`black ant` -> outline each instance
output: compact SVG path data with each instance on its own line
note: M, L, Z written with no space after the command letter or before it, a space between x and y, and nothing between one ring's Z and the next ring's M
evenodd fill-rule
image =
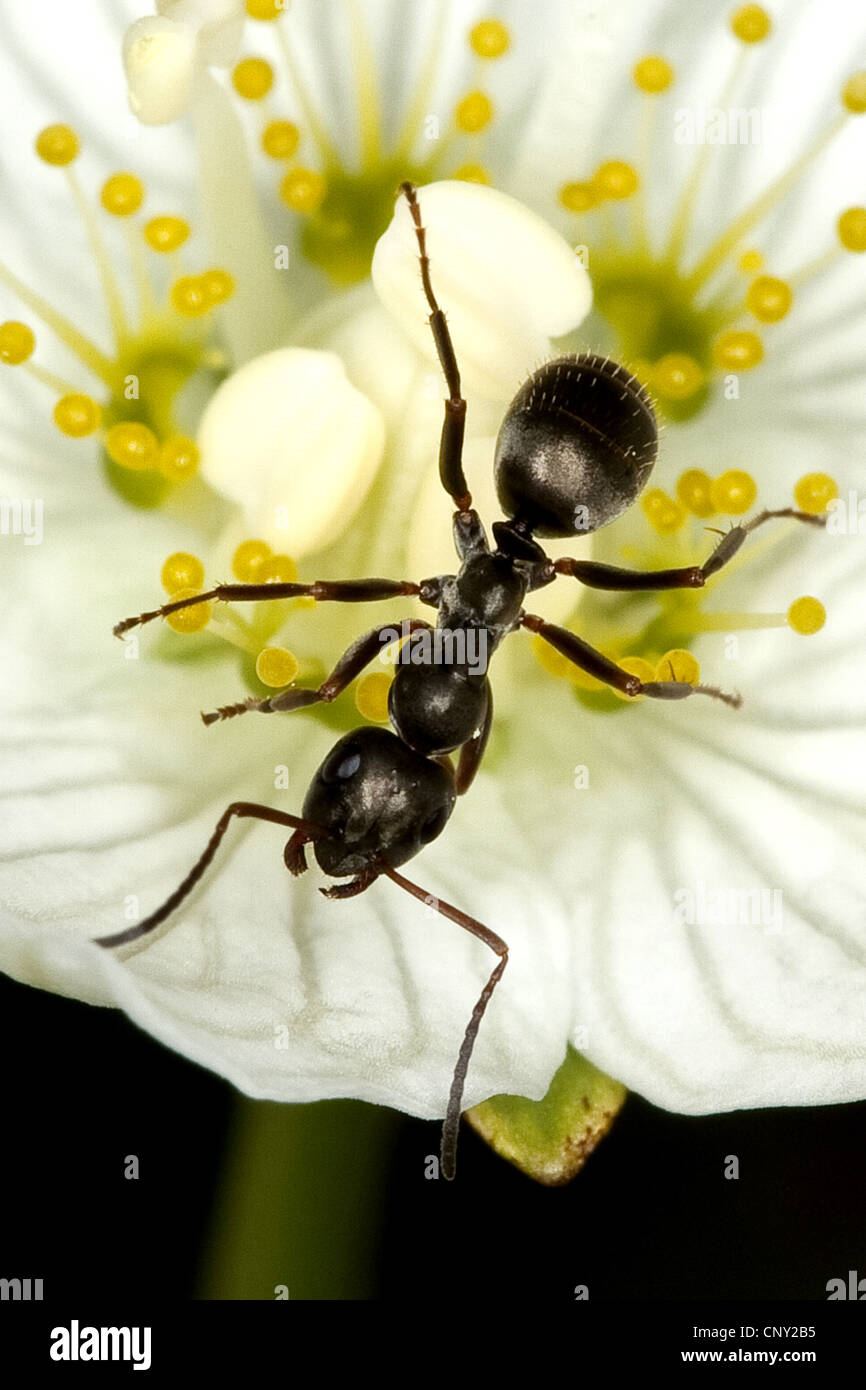
M430 324L448 391L439 454L440 481L454 503L453 534L460 565L457 575L441 575L419 582L380 579L224 584L121 622L113 629L118 636L141 624L206 601L268 601L307 595L319 601L362 602L412 595L437 610L436 630L457 638L471 634L489 656L507 635L521 628L537 634L576 666L626 696L675 700L703 693L737 707L740 697L709 686L674 681L640 681L571 632L523 610L525 596L565 574L597 589L627 591L699 588L735 556L749 533L775 516L821 525L825 518L788 508L762 512L746 524L732 526L704 565L643 573L570 557L551 560L534 537L569 537L605 526L632 505L649 478L657 453L658 431L650 394L624 367L591 353L554 359L533 373L511 402L498 435L494 465L497 493L507 519L492 524L496 548L491 550L467 486L462 461L466 408L450 332L433 290L417 191L408 181L399 186L412 215ZM307 843L325 874L350 881L321 891L333 899L353 898L384 876L482 941L499 958L472 1011L453 1074L441 1143L441 1173L453 1179L461 1104L471 1053L483 1014L508 961L508 946L498 935L459 909L434 897L396 871L442 833L458 797L470 788L485 751L494 711L485 667L477 671L455 642L456 658L437 664L399 660L388 698L393 731L366 725L340 739L316 772L298 817L254 803L234 802L224 812L205 850L183 882L153 914L128 929L98 940L106 948L135 942L164 922L199 882L234 817L259 819L293 829L283 857L293 876L305 872ZM206 724L247 712L291 711L335 699L384 647L402 635L389 625L358 638L318 689L288 688L262 699L250 698L202 716ZM434 635L430 623L412 619L402 625L410 643ZM456 770L448 754L459 752Z

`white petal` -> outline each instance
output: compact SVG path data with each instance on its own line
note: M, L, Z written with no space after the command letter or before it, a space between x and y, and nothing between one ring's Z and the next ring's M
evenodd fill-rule
M428 185L419 191L421 214L426 230L434 290L447 317L467 389L501 400L509 400L530 370L551 354L550 340L578 326L591 306L591 285L586 271L567 242L537 215L507 195L484 186L457 180ZM391 224L377 244L372 267L373 282L386 308L393 314L409 338L429 359L435 356L419 269L418 248L408 204L400 197Z
M197 41L192 29L169 18L156 16L142 18L134 23L127 32L123 44L123 58L127 79L130 108L144 125L166 124L177 119L187 110L191 98L197 59Z
M207 405L199 430L203 475L214 488L243 507L253 534L270 541L280 550L298 556L318 549L346 527L360 506L381 461L385 428L379 410L348 381L342 362L335 354L285 347L252 360L224 382Z
M202 61L208 65L226 67L234 62L242 35L245 18L245 0L157 0L157 9L160 13L187 25L196 32Z

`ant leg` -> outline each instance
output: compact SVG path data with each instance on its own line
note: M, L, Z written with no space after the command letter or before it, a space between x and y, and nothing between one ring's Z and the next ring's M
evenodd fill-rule
M171 601L154 610L122 620L113 629L114 635L119 637L132 628L148 623L158 618L210 601L267 601L309 596L317 601L356 602L384 600L401 596L418 596L423 603L431 601L423 586L410 581L400 581L375 578L370 579L339 581L315 581L311 583L284 582L219 584L210 590L185 599Z
M409 182L402 182L399 191L406 199L411 213L419 248L419 257L424 291L430 310L429 322L449 394L445 402L445 413L440 443L439 465L440 479L445 490L451 497L458 513L470 512L472 500L466 481L462 460L466 413L466 400L462 397L459 367L445 316L436 299L430 276L430 264L426 249L426 236L415 186Z
M453 1076L442 1134L440 1158L442 1176L449 1181L455 1177L457 1140L465 1081L474 1044L482 1018L495 987L502 975L508 960L508 947L502 939L473 917L428 893L419 886L398 873L385 863L380 862L381 872L406 891L428 905L434 905L441 914L479 939L500 957L477 1001L466 1029Z
M523 613L520 625L539 635L557 651L581 669L624 695L631 697L643 696L666 700L680 700L695 694L709 695L737 709L742 705L740 694L726 692L716 687L673 681L642 682L638 677L629 673L569 630L546 622L537 615Z
M476 775L485 751L493 721L493 704L492 691L489 682L486 682L487 702L484 718L482 724L476 733L461 748L455 778L457 793L461 795L468 791Z
M126 945L149 933L161 924L189 894L199 881L212 860L233 818L253 818L292 828L307 842L327 836L328 832L298 817L255 803L237 802L230 804L221 817L204 851L182 883L158 909L142 921L122 931L106 937L94 938L95 944L108 948Z
M320 702L331 703L379 653L394 642L419 630L430 630L430 625L421 619L403 620L400 629L391 624L374 629L357 640L349 647L325 681L317 689L289 687L264 698L252 697L209 713L202 713L202 720L207 725L251 711L266 713L293 711Z
M729 562L739 550L749 534L769 520L776 518L790 518L822 528L826 525L826 516L807 513L791 508L773 510L764 510L750 522L732 527L722 538L712 555L700 566L645 572L623 569L614 566L564 557L551 562L542 582L547 582L555 575L568 575L593 588L617 591L662 590L681 588L700 588Z

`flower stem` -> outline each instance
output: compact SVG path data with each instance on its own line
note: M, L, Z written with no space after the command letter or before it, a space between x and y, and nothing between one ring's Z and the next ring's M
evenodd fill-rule
M379 1240L393 1140L400 1120L390 1110L353 1101L326 1101L302 1106L242 1099L238 1100L234 1130L201 1271L199 1297L211 1300L272 1300L281 1297L306 1300L362 1300L375 1298Z

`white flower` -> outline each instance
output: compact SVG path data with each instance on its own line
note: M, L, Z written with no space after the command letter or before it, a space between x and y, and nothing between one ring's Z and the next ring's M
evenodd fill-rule
M409 875L504 936L512 957L477 1038L464 1105L501 1093L542 1097L569 1044L654 1103L691 1114L755 1105L837 1102L864 1095L861 786L854 749L863 721L861 559L858 541L779 524L750 538L739 565L694 606L584 595L579 627L620 659L694 645L707 681L741 687L747 704L738 715L709 701L625 707L541 669L528 637L512 636L493 669L498 728L476 785ZM307 782L335 735L305 714L203 729L195 713L244 695L241 672L224 655L192 664L172 659L180 640L144 629L134 660L108 641L111 622L152 605L159 566L171 551L205 553L210 583L245 533L237 508L136 513L69 460L28 382L21 398L26 437L5 440L8 496L45 498L45 548L3 552L15 565L1 657L17 674L5 717L11 822L2 874L2 965L14 977L97 1003L117 1004L157 1037L256 1095L294 1101L348 1095L441 1117L462 1032L490 963L480 945L382 882L349 904L322 903L314 874L288 882L276 829L236 826L206 880L170 925L125 959L90 944L157 906L185 876L226 804L242 797L298 813ZM622 77L642 51L634 5L618 4L596 24L555 9L533 56L534 8L520 5L485 151L465 155L587 247L598 313L566 347L625 347L679 422L664 431L655 482L672 493L685 468L750 473L766 507L785 507L801 475L827 472L853 488L862 383L853 311L834 324L839 304L863 303L858 265L839 265L797 291L794 313L766 330L766 361L749 376L731 365L755 348L752 339L715 346L726 330L713 288L676 298L715 233L768 179L762 148L726 150L687 226L684 261L664 279L624 281L654 243L696 153L668 139L640 174L655 197L649 209L609 195L600 205L601 228L569 222L602 158L627 155ZM449 505L435 478L442 391L406 238L381 242L375 277L387 314L367 285L326 297L308 262L339 275L357 242L337 243L336 194L347 225L400 177L381 150L356 176L330 168L326 194L309 175L288 185L290 208L316 192L292 255L292 326L241 312L228 332L234 363L271 351L227 380L205 413L203 470L227 500L246 502L243 450L270 507L293 453L270 470L266 458L295 403L266 421L241 388L286 352L337 354L371 435L298 542L304 578L415 577L449 566ZM495 196L466 186L478 209L450 226L435 215L445 186L421 194L438 293L451 319L471 401L467 467L486 521L497 516L490 478L493 437L510 392L589 307L581 272L529 215L495 211ZM594 557L648 567L693 563L709 549L702 522L656 498L656 530L639 507L596 540ZM278 632L302 661L301 683L315 683L357 632L408 612L400 605L292 612ZM802 209L797 239L779 216L760 241L765 265L788 274L830 242L849 166L822 167L825 222ZM723 644L742 612L781 613L802 593L821 598L829 623L810 643L785 628L741 634L736 661ZM207 215L217 255L245 294L243 245L226 257L227 208L215 198ZM153 93L167 121L188 99L186 58ZM690 57L666 6L656 38L690 87ZM26 205L13 249L23 267L28 234L38 249L43 209ZM284 21L306 62L314 17L301 6ZM370 483L376 411L387 429L384 463ZM88 328L87 293L65 285L70 312ZM253 648L275 631L227 629L220 634ZM443 85L429 102L444 118L461 92ZM650 242L630 241L629 208L650 225ZM847 51L842 42L825 56L838 87ZM711 60L730 43L714 28L701 52ZM623 167L606 169L608 191L629 183ZM718 387L732 372L741 379L736 403ZM570 607L580 597L560 578L556 598ZM711 627L714 608L731 615L720 634ZM369 6L376 26L391 15L385 4ZM729 168L750 186L733 198ZM733 265L729 306L742 296Z

